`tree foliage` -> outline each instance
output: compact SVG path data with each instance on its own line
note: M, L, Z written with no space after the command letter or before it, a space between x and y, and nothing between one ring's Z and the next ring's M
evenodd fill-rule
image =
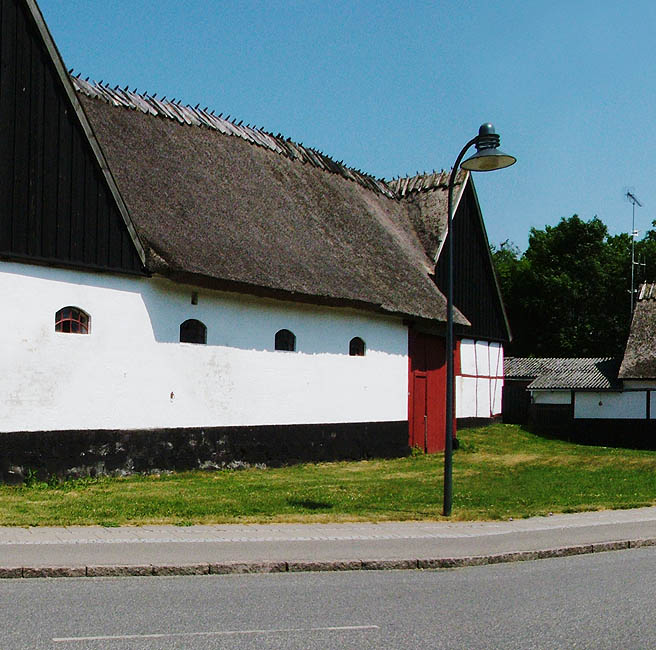
M522 254L511 242L505 242L492 252L514 339L506 353L518 356L617 356L623 353L630 322L631 238L628 234L610 236L604 223L596 217L585 221L574 215L544 229L531 228L528 249ZM636 260L644 260L644 265L635 266L636 286L651 273L656 280L656 220L641 241L636 241Z

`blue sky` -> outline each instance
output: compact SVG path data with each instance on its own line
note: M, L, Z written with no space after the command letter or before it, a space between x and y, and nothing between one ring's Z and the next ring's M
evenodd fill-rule
M486 120L494 123L502 139L501 148L519 158L512 168L474 176L490 240L494 245L508 239L525 249L530 227L540 228L576 213L586 220L598 214L613 234L631 230L631 206L622 195L631 187L645 206L636 210L636 228L644 232L656 217L655 153L656 149L656 56L653 44L656 31L656 3L640 0L626 3L601 0L381 2L305 1L121 0L40 0L39 4L67 66L91 78L205 106L318 149L352 166L384 179L450 167L460 149Z

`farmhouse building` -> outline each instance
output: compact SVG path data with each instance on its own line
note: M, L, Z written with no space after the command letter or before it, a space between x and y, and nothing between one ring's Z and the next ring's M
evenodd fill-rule
M638 291L635 308L623 358L506 358L503 403L503 417L506 422L530 423L537 431L568 434L580 440L599 443L653 445L654 423L656 416L656 283L644 283Z
M405 453L410 445L434 452L444 447L445 271L442 252L447 234L445 171L387 182L347 167L312 149L203 110L83 80L68 73L34 0L0 0L0 289L5 311L0 323L0 479L27 466L64 473L221 466L233 461L274 463L306 459L347 458ZM504 342L510 337L476 193L470 174L461 171L457 186L456 238L457 414L459 421L490 418L500 414Z

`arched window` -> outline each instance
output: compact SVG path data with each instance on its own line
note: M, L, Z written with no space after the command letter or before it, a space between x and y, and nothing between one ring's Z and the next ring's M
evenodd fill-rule
M282 329L277 332L275 336L275 350L286 351L295 351L296 347L296 338L292 331L286 329Z
M354 337L349 344L349 356L365 356L365 344L364 340L359 337Z
M66 306L55 313L55 332L68 333L88 334L90 327L90 316L85 312L79 308L71 306Z
M207 334L207 328L201 321L194 319L190 319L183 322L180 326L180 342L200 344L206 344Z

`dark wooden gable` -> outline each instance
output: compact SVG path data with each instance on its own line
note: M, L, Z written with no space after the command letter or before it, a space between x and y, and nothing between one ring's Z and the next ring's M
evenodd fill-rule
M130 226L129 219L109 173L101 169L102 155L74 94L61 60L34 0L0 0L0 254L3 258L138 273L143 269L143 250Z
M488 241L485 232L476 196L471 183L468 183L458 206L453 226L455 235L454 246L454 304L472 324L470 328L455 327L457 333L468 338L481 338L505 342L509 342L510 334L490 254ZM439 257L436 269L436 282L441 291L446 294L447 280L447 259L448 234Z

